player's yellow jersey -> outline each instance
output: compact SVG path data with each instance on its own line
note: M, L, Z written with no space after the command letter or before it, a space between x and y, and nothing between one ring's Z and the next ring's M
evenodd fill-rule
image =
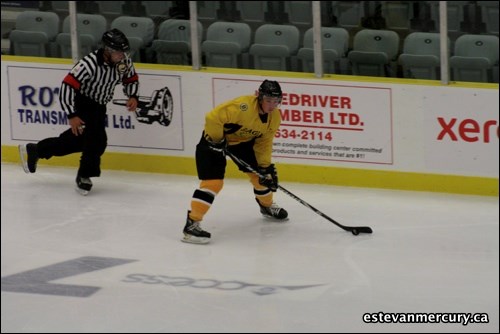
M271 162L273 139L281 123L281 117L279 109L275 108L272 112L263 117L259 115L259 106L257 96L241 96L217 106L212 110L206 114L206 119L204 132L207 139L214 142L219 142L225 137L229 145L234 145L243 142L249 141L255 138L254 152L259 166L267 167Z

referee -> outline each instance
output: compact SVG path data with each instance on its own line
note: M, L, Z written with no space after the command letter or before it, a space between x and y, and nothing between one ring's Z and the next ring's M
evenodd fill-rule
M58 137L46 138L36 143L30 143L18 146L25 173L35 173L38 159L49 159L54 156L64 156L72 153L81 152L80 164L76 178L76 190L83 195L87 195L92 187L91 177L99 177L101 173L100 165L101 157L107 146L107 136L105 128L106 116L106 104L111 101L116 86L122 83L124 92L128 99L126 106L129 112L135 111L138 103L138 91L139 85L138 76L129 55L130 47L127 37L119 29L113 29L104 33L102 40L102 47L92 52L80 60L65 77L62 83L59 97L62 108L67 114L70 128L62 133Z

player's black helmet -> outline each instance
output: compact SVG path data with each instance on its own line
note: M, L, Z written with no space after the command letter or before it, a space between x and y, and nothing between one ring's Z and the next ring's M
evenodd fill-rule
M260 86L259 89L259 100L261 100L263 96L271 97L282 98L282 91L280 86L278 82L276 81L264 80Z
M117 29L112 29L107 31L103 34L102 41L103 46L108 47L114 50L125 52L130 52L130 46L129 42L127 38L123 32Z

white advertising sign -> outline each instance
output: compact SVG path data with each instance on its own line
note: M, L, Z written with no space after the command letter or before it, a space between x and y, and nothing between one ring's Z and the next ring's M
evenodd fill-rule
M107 105L107 124L108 146L165 150L184 150L183 133L182 107L180 76L156 74L139 74L140 87L139 106L135 112L128 112L125 107L126 99L121 85L116 87L114 99ZM59 101L59 92L61 83L70 68L64 69L47 65L41 65L37 67L15 66L7 66L9 89L11 139L16 140L36 141L49 137L56 137L69 127L66 113L61 109Z
M291 77L269 78L280 82L284 95L280 108L282 123L274 141L273 156L279 162L302 165L333 166L361 169L498 178L499 166L498 120L499 114L498 89L455 85L432 86L377 82L371 83ZM195 148L204 125L204 115L212 107L244 94L254 94L263 80L263 76L215 73L203 71L175 71L168 68L143 69L138 65L140 86L139 109L132 113L127 111L121 85L117 86L113 100L108 105L107 135L110 151L185 157L194 157ZM2 146L17 145L21 142L34 142L49 137L56 137L68 128L67 118L59 103L59 91L61 82L72 65L55 63L51 64L4 60L2 64Z
M452 169L456 172L460 173L473 171L477 174L498 177L499 163L499 153L498 128L499 110L498 93L493 90L483 90L473 91L456 89L445 94L429 94L424 101L424 119L426 136L425 145L425 159L427 168L434 170Z
M392 119L391 88L386 88L288 82L279 80L283 91L283 101L280 107L282 122L275 139L273 153L273 157L339 161L379 164L393 164ZM262 81L213 78L214 94L214 106L241 95L241 91L248 91L251 95Z

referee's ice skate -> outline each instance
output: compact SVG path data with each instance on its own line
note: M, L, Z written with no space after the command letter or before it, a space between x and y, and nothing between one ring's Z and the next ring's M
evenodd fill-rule
M76 188L75 188L77 192L84 196L88 195L93 185L91 180L89 179L91 178L86 178L78 176L77 175L76 182Z
M38 159L39 159L37 151L37 145L32 143L29 143L25 145L23 144L18 146L19 152L20 157L23 168L26 173L35 173L36 171Z

